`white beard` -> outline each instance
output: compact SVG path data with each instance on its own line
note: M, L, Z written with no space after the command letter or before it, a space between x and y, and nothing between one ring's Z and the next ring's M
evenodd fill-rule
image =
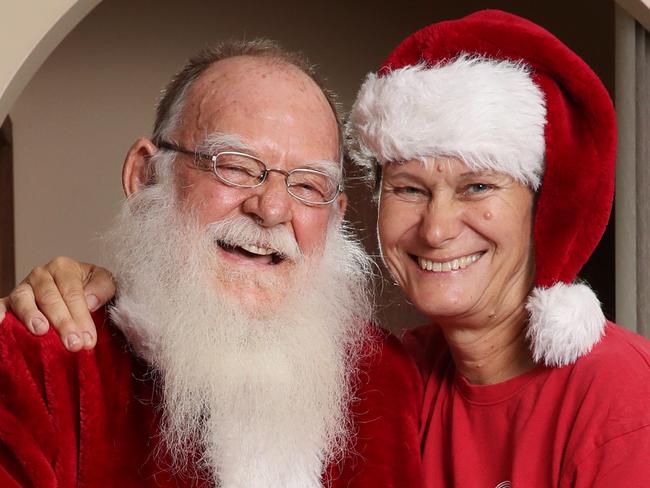
M349 404L354 392L355 368L362 345L367 341L365 326L371 318L370 260L359 245L340 227L330 226L323 254L299 259L279 287L276 279L256 283L262 296L273 296L273 303L261 307L241 302L227 290L238 280L248 280L247 276L223 273L225 264L217 261L213 236L198 227L190 212L177 210L169 164L164 160L158 162L159 182L128 199L118 219L107 236L118 286L118 298L111 315L137 351L160 372L163 403L162 437L177 469L187 469L188 453L198 453L198 464L190 467L209 473L216 485L225 488L320 488L323 471L331 463L340 460L351 446ZM215 288L215 276L222 278Z

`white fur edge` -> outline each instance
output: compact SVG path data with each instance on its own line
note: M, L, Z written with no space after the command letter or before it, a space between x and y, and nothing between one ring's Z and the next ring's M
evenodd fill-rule
M351 111L348 129L352 158L362 166L369 166L374 159L379 162L407 160L425 157L450 156L459 158L474 170L487 169L509 174L519 181L536 190L540 185L545 151L544 128L546 121L546 106L543 92L532 80L529 69L524 63L505 60L494 60L482 57L462 55L451 61L431 67L423 64L397 69L382 77L372 73L366 77Z
M580 357L590 352L593 346L603 337L606 320L599 301L591 288L583 283L566 284L558 283L548 288L536 287L530 294L526 306L530 316L527 334L535 363L543 362L548 366L560 367L573 363Z

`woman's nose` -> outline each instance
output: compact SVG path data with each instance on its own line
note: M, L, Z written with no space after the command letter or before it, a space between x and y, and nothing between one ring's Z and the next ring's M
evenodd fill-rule
M442 247L446 243L459 235L462 229L461 209L452 201L437 199L431 201L426 209L423 213L418 232L421 237L432 247Z

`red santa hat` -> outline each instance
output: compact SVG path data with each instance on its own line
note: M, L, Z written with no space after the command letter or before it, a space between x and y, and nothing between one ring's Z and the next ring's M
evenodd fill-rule
M530 316L528 333L534 360L554 366L569 365L601 339L606 321L594 292L586 284L574 282L577 274L597 246L607 224L613 200L616 141L616 121L611 99L598 77L576 54L546 30L529 21L501 11L484 10L458 20L433 24L411 35L395 48L376 74L370 74L363 83L350 116L351 154L358 164L367 165L425 157L456 156L473 169L491 169L508 174L536 191L534 234L536 277L527 305Z

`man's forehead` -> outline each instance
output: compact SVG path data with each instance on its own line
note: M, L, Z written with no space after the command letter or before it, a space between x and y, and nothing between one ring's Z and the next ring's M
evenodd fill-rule
M241 56L219 61L205 71L193 84L187 97L180 126L181 138L198 142L214 132L230 133L250 142L260 139L272 140L281 145L291 144L295 146L308 145L321 147L314 159L338 159L338 128L334 113L320 87L298 68L281 61L249 56Z
M327 102L326 98L322 91L310 77L295 66L276 58L253 56L236 56L216 62L205 70L193 84L189 94L191 98L197 98L215 103L223 99L242 97L241 101L252 100L258 95L276 92L290 92L296 95L306 95L312 97L314 101Z

